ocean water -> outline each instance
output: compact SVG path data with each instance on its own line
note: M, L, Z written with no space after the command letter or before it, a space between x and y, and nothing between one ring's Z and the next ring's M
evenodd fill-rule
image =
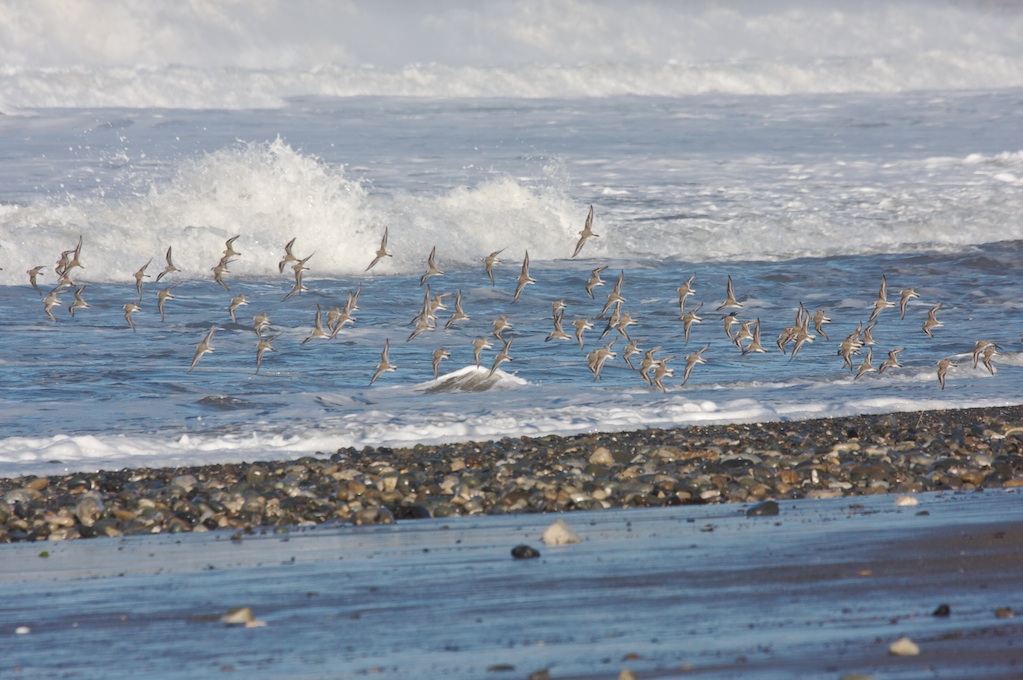
M1023 385L1020 309L1023 304L1023 8L1011 3L684 3L472 3L226 4L53 2L0 2L0 415L0 475L328 455L340 447L418 443L1018 403ZM903 289L916 290L902 319L898 307L882 311L856 367L872 347L875 368L897 347L902 367L856 376L837 355L840 341L869 319L883 276L894 303ZM598 316L618 276L631 337L674 369L659 392L622 361L627 339ZM742 354L725 334L720 307L731 277L742 321L760 319L765 353ZM801 305L832 319L794 358L774 345ZM437 327L408 340L427 287L419 285L431 247L444 274L427 281L432 295L447 294ZM316 313L340 307L359 289L359 311L333 339L309 339ZM81 239L80 264L48 317L42 300L57 283L56 262ZM553 328L551 303L561 298L567 333L577 319L592 322L583 341L544 341ZM278 266L289 240L306 262L305 291L285 300L295 277ZM489 373L500 344L489 334L502 314L512 323L510 361ZM257 375L253 315L268 312L273 342ZM695 274L687 310L704 305L686 343L676 289ZM615 339L599 381L587 368L587 353ZM978 339L998 343L991 371L972 362ZM236 256L219 286L211 271L234 236ZM134 273L149 262L132 331L122 305L139 300ZM386 341L395 369L369 384ZM571 257L591 204L595 236ZM366 272L386 228L393 255ZM458 291L469 320L444 329ZM213 350L189 370L197 346L214 325ZM533 283L511 301L527 251ZM479 336L494 340L476 370L471 341ZM606 284L586 294L591 269L603 266ZM685 356L708 347L683 386ZM179 270L157 281L168 246ZM502 250L492 286L482 258ZM156 292L176 284L161 321ZM929 310L940 303L933 338L922 331ZM441 347L451 352L434 380L432 356ZM238 293L248 299L232 323L227 306ZM69 315L76 288L90 306ZM942 390L936 364L952 359ZM36 292L26 271L42 265Z

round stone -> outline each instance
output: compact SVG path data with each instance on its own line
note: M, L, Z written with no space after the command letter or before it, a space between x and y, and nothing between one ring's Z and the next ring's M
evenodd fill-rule
M768 500L756 504L750 507L745 513L746 517L776 516L779 515L780 509L778 503L772 500Z
M512 557L516 559L531 559L540 557L540 552L527 545L518 545L511 550Z
M907 637L903 636L892 643L889 648L889 654L899 656L915 656L920 654L919 646Z
M552 546L557 546L573 544L581 542L579 535L566 523L562 520L558 519L547 528L542 536L542 540L545 545Z
M599 446L593 451L588 460L592 464L606 466L613 465L615 461L610 450L603 446Z

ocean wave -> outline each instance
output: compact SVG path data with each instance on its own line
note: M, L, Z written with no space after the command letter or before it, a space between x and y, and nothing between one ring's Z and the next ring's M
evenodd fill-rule
M125 282L148 259L160 268L169 246L183 278L203 279L220 259L226 239L238 235L242 256L230 264L231 277L276 278L285 243L294 238L297 257L311 256L309 276L388 276L421 273L433 245L442 268L480 267L485 254L504 249L507 262L519 261L526 250L534 262L569 259L588 207L570 196L572 181L558 162L536 167L534 178L520 178L494 172L485 174L476 184L376 191L371 180L351 178L344 167L296 149L280 138L269 142L242 143L184 159L154 178L151 167L125 167L127 194L100 190L0 205L0 285L26 285L25 270L52 262L83 238L84 281ZM860 185L836 192L827 179L828 168L802 167L799 175L781 177L774 186L721 188L706 196L699 185L674 200L690 205L684 214L653 203L643 209L628 201L598 205L595 229L602 236L587 243L585 257L666 261L779 260L849 254L955 250L970 245L1019 239L1021 233L1005 219L1021 210L1021 199L1012 189L1023 175L1023 154L1018 152L902 162L881 171L892 176L892 186ZM943 173L950 188L896 184L898 174L914 175ZM389 231L392 256L365 274L385 228ZM791 194L790 181L812 188L815 174L823 176L820 191Z
M164 0L144 3L66 0L32 2L31 22L23 11L0 14L0 111L56 107L201 108L243 109L283 106L288 98L304 96L534 97L680 96L704 93L769 94L902 91L1017 87L1023 85L1022 13L1013 5L958 2L857 3L827 2L698 3L556 1L543 3L426 3L401 5L365 2L296 5L278 0L210 6Z
M631 96L658 96L677 97L707 94L769 95L859 93L894 93L922 90L993 89L1023 87L1023 62L1017 57L935 51L917 55L840 58L802 62L782 61L642 64L598 63L569 66L538 64L504 67L458 67L436 64L415 64L394 71L329 65L306 71L187 67L131 68L76 67L67 69L8 69L0 74L0 113L48 108L260 109L285 107L290 99L309 96L344 97L369 96L443 98L574 98Z
M467 366L456 371L440 376L436 379L419 385L414 389L425 393L448 392L479 392L506 389L528 385L527 381L498 369L494 371L475 366Z

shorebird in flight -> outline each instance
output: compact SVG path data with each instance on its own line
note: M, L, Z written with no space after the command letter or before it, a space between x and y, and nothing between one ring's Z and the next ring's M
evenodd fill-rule
M674 376L674 369L668 367L667 363L676 357L668 356L654 362L652 366L653 374L649 380L650 384L662 393L666 391L663 382L664 377Z
M478 337L473 340L473 350L474 360L477 368L481 368L481 358L482 350L488 348L492 348L493 344L483 337Z
M863 345L859 338L862 331L862 321L856 329L845 338L840 345L837 354L843 357L843 365L852 371L855 367L852 361L852 355L858 354Z
M905 347L899 347L888 352L888 357L878 368L878 373L882 375L886 369L893 368L899 368L903 366L898 359L898 354L905 350Z
M653 357L654 353L661 350L663 347L657 346L658 347L651 348L645 351L643 359L641 361L639 372L641 377L648 385L652 385L650 374L649 376L650 371L656 367L659 361Z
M726 289L726 300L718 307L716 311L720 311L727 308L742 308L743 306L735 297L733 284L730 274L727 278Z
M616 341L614 338L611 342L604 346L599 347L595 349L587 355L588 367L591 372L594 376L593 381L600 380L602 368L608 359L617 357L616 353L612 351L612 347Z
M766 353L767 350L761 345L761 323L759 318L757 318L753 326L752 337L749 343L742 353L745 355L753 352L762 353Z
M52 311L53 308L62 304L61 302L57 297L58 289L54 288L43 300L44 308L44 312L54 321L58 321Z
M135 272L134 276L139 299L141 302L142 296L143 278L147 278L151 275L146 274L146 270L151 262L151 258L147 263L142 266L139 270Z
M214 334L218 327L214 324L200 343L196 347L196 351L192 360L189 370L190 373L195 367L204 354L215 351L211 344L210 344Z
M165 304L167 300L175 299L171 291L181 283L176 283L157 292L157 305L161 320L162 323L165 319Z
M271 345L271 341L277 340L277 335L266 338L259 337L257 341L256 354L256 374L259 373L264 354L268 351L275 351Z
M885 309L894 307L896 303L890 302L887 298L887 284L885 275L882 275L882 279L879 291L878 296L873 305L873 310L867 322L872 322L876 320L880 313Z
M694 368L697 363L706 363L706 361L703 357L703 353L711 346L708 344L698 351L694 353L685 356L686 364L683 375L682 385L684 386L690 377Z
M937 361L937 375L941 390L945 390L946 380L946 376L949 369L956 366L951 359L945 359Z
M495 281L493 271L494 266L502 262L498 257L500 253L502 253L504 249L492 252L486 257L484 259L485 270L491 282L492 286L495 285Z
M823 324L831 323L831 319L826 316L826 309L820 309L815 312L812 318L813 325L816 333L823 337L826 342L831 340L823 329Z
M396 366L390 363L389 358L389 339L385 339L385 342L380 361L378 363L375 371L369 383L371 385L385 372L392 372L396 371Z
M374 258L367 267L365 271L369 271L385 257L392 257L392 253L387 251L388 233L388 228L385 226L385 231L379 248L376 252Z
M866 373L876 370L872 364L872 352L873 348L869 346L867 354L864 359L864 360L858 369L854 378L854 380L858 379Z
M591 299L594 299L593 289L598 286L603 286L605 282L600 275L602 271L606 270L609 266L605 265L596 268L591 271L591 274L587 282L585 290Z
M937 320L936 315L937 311L941 309L942 303L939 302L929 309L927 318L924 323L922 328L924 333L930 337L934 337L933 336L931 331L935 328L944 326L944 323Z
M444 347L434 350L432 356L432 366L434 375L434 379L437 379L439 374L439 366L442 360L450 358L450 351Z
M679 312L680 318L683 318L685 313L684 308L686 299L690 296L695 294L695 290L691 287L696 277L694 273L683 285L677 288L678 296Z
M141 307L135 302L128 302L121 306L124 311L124 317L127 323L134 333L136 330L132 317L135 312L141 311Z
M180 271L174 264L172 260L172 246L168 246L165 256L166 266L156 277L155 281L159 282L162 278L168 274L178 272Z
M697 315L704 305L702 302L699 306L692 310L687 311L682 317L684 334L684 343L688 344L693 323L700 323L703 319Z
M625 363L632 369L636 368L631 361L631 357L636 354L640 354L642 352L638 346L638 341L631 338L629 342L622 352L622 356Z
M66 276L69 283L71 279L67 276L70 271L76 267L82 267L79 257L83 241L81 234L76 246L74 249L62 252L55 270L56 274L63 279Z
M594 233L592 230L592 226L594 215L594 210L591 204L583 228L579 233L580 237L575 247L572 257L576 257L581 251L588 238L593 237L599 237L599 234Z
M574 320L573 324L575 328L575 337L578 342L580 349L584 348L583 331L594 328L593 324L584 318Z
M44 295L38 284L37 278L42 274L45 267L43 266L37 266L27 271L30 283L35 290L41 295Z
M511 301L513 303L518 299L526 285L536 283L535 279L531 278L529 272L529 260L528 249L525 253L525 257L522 265L521 272L517 280L518 284L515 292Z
M282 273L285 266L290 263L298 261L298 258L293 253L292 249L297 238L296 236L286 243L284 247L285 253L283 258L278 265L280 274Z
M992 358L998 354L997 350L998 346L992 343L987 346L984 349L981 356L981 362L991 375L995 375L995 369L992 362Z
M329 339L330 335L324 330L322 323L321 306L317 304L314 324L314 328L308 336L303 340L301 344L305 344L311 340L316 339Z
M445 324L446 329L450 328L455 324L461 321L469 320L471 317L462 310L462 293L460 289L456 294L454 305L454 311L452 315Z
M506 315L500 315L492 324L493 329L492 333L495 338L506 344L506 340L503 336L503 332L508 329L513 328L513 326L507 319Z
M76 310L89 308L90 306L83 298L82 296L86 286L82 285L74 292L74 300L69 307L69 313L74 318Z
M229 314L233 323L237 323L236 314L236 310L241 306L248 305L249 303L246 298L244 293L240 293L231 300L228 308Z
M501 364L507 361L512 361L512 357L510 357L509 352L510 346L515 338L510 338L504 341L503 349L495 356L494 361L490 370L489 375L492 376Z
M989 346L993 346L995 343L985 340L979 340L975 342L975 346L972 352L973 368L976 369L980 360L982 354Z
M253 329L258 338L262 338L262 333L264 329L270 325L270 315L266 311L257 315L253 316Z
M240 235L236 235L225 242L225 249L223 255L224 260L233 256L239 256L242 254L234 249L233 245Z
M420 278L420 286L422 286L427 280L433 276L439 276L445 274L436 264L435 257L436 259L436 245L431 250L428 259L427 272Z
M564 332L562 325L563 319L563 311L558 310L553 317L554 330L546 336L545 341L546 342L553 340L570 340L571 336Z
M291 290L285 296L282 301L286 301L295 295L310 290L303 284L303 277L301 271L297 271L295 277L295 282Z
M900 303L899 303L901 319L905 318L906 309L910 299L919 298L919 296L912 287L900 291Z
M219 263L212 268L214 281L224 288L226 290L230 290L222 278L225 273L230 273L227 266L228 264L226 255Z

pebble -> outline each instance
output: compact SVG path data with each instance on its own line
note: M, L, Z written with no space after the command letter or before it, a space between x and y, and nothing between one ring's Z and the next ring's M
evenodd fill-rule
M901 495L895 498L895 505L898 507L909 507L918 505L919 502L917 498L907 495Z
M747 503L749 516L768 516L772 505L788 499L850 497L887 492L913 499L920 492L1023 486L1023 407L1016 406L770 423L747 423L626 432L511 438L495 441L392 448L350 448L297 460L171 468L146 468L0 479L0 543L218 530L234 532L265 528L270 531L325 523L373 525L420 519L486 514L549 513L617 508L730 503Z
M603 446L599 446L593 451L588 460L591 464L607 466L613 465L615 461L611 452L609 449Z
M1012 609L1008 607L1003 607L995 609L995 616L998 618L1014 618L1014 613Z
M779 514L779 507L778 503L772 500L768 500L751 506L745 513L746 517L775 516Z
M527 545L518 545L511 550L512 557L516 559L531 559L540 557L540 552Z
M547 528L542 535L542 540L545 545L552 546L558 546L574 544L581 542L579 535L566 523L562 520L558 519Z
M234 625L248 624L256 620L251 607L245 606L230 608L225 614L221 616L220 621L225 624Z
M914 656L919 655L920 651L919 646L907 637L903 636L894 641L890 646L888 651L890 655L901 656Z

